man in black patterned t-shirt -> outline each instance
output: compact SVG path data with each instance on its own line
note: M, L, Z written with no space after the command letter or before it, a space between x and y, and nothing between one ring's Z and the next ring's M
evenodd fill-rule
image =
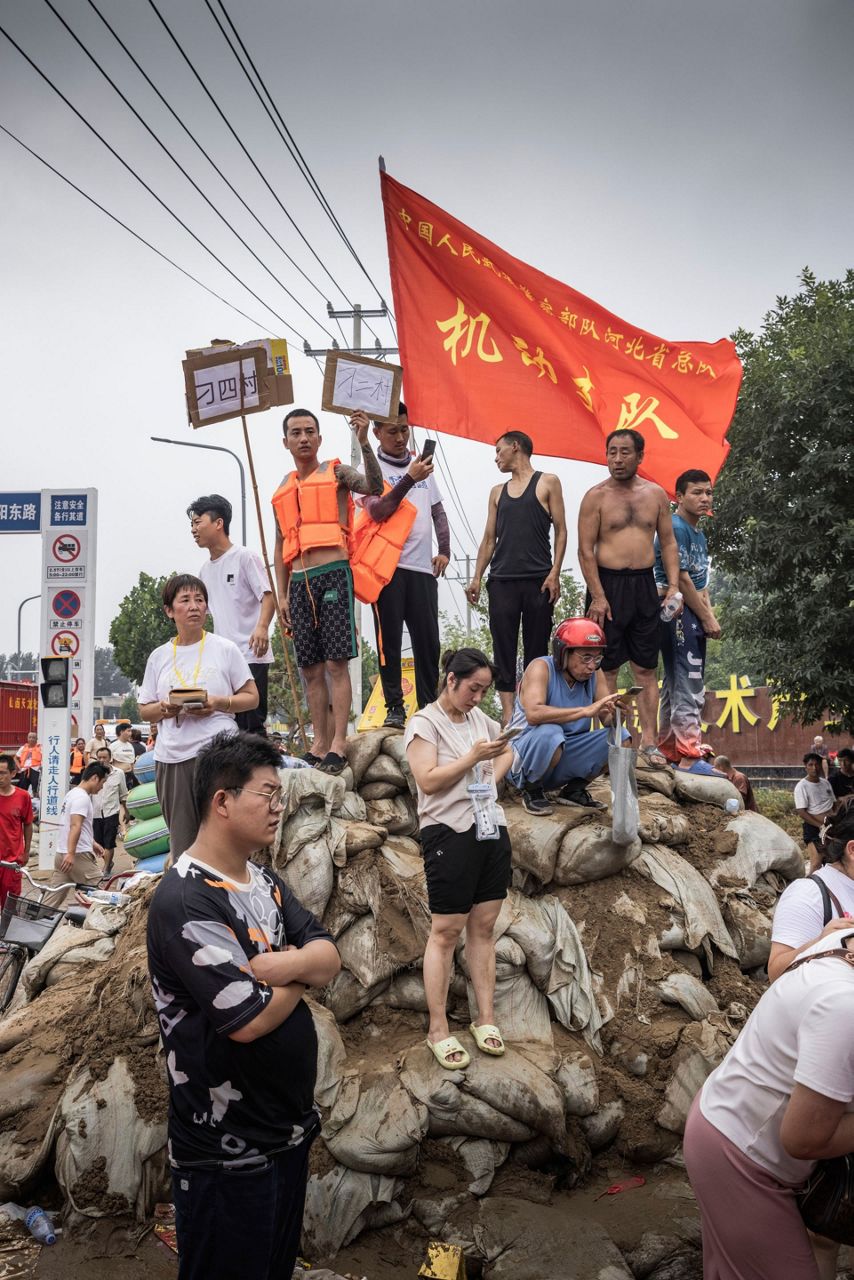
M266 740L252 734L216 737L198 756L194 788L201 824L196 841L165 874L151 902L148 925L149 967L167 1063L170 1096L169 1143L180 1262L178 1280L290 1280L299 1245L310 1148L320 1126L313 1099L317 1060L317 1039L311 1014L302 997L307 987L325 985L340 970L340 958L330 936L276 874L249 861L253 851L273 843L282 806L278 750Z

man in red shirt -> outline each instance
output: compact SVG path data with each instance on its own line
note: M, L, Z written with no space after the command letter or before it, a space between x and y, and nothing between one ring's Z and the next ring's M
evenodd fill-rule
M29 856L33 825L33 812L31 799L28 793L13 785L12 780L15 774L15 759L10 755L0 755L0 860L26 865ZM10 892L16 895L21 893L22 878L20 873L0 868L0 909L4 904L7 896Z
M758 807L755 799L750 781L746 775L735 769L728 757L719 754L714 760L714 768L730 780L743 797L745 809L754 812L758 812Z

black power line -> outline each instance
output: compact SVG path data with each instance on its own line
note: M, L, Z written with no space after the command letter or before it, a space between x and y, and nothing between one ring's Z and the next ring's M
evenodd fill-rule
M243 207L293 267L328 305L329 300L323 291L294 260L273 233L259 217L224 173L150 78L131 51L93 0L87 0L91 7L164 106L212 167Z
M344 243L377 295L383 306L387 305L380 290L371 277L344 230L287 125L279 109L227 10L223 0L219 0L219 5L232 32L272 108L284 134L283 140L299 169ZM214 19L222 29L209 0L205 0L206 5ZM251 84L251 79L243 68Z
M191 72L234 139L302 241L335 287L348 302L347 295L308 240L247 148L229 120L157 6L154 0L148 0L150 5Z
M308 340L267 303L210 249L147 183L73 104L43 70L33 60L5 28L0 25L0 32L19 53L31 67L54 91L70 110L157 202L192 238L203 249L239 284L244 288L263 306L304 343Z
M42 156L31 148L0 122L0 129L4 133L41 164L96 208L170 265L217 300L230 308L262 331L266 328L266 322L259 322L197 278L127 224L52 165Z
M319 322L254 250L190 175L181 163L134 106L94 55L77 35L66 20L59 12L51 0L43 1L71 37L121 99L136 119L220 220L226 226L260 266L310 320L319 324L320 328L332 339L332 335L326 326Z

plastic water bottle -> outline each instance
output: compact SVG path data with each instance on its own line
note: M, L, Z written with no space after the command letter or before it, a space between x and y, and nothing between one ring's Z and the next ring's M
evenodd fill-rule
M676 592L666 600L661 609L660 614L662 622L669 622L675 617L683 603L683 596L681 592Z
M733 815L737 814L740 810L741 807L740 802L736 797L729 797L725 803L725 809L728 814Z
M56 1243L56 1235L52 1223L44 1210L35 1205L26 1215L25 1224L33 1238L39 1243L45 1245L52 1245Z
M116 891L96 890L87 891L87 896L94 901L107 905L115 906L125 904L130 901L129 895Z

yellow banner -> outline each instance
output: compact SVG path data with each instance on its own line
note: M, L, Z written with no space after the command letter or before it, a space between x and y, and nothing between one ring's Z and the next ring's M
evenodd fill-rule
M377 678L367 704L357 726L357 732L362 733L382 727L387 713L381 681ZM408 658L401 661L401 682L407 721L417 708L415 684L414 659Z

